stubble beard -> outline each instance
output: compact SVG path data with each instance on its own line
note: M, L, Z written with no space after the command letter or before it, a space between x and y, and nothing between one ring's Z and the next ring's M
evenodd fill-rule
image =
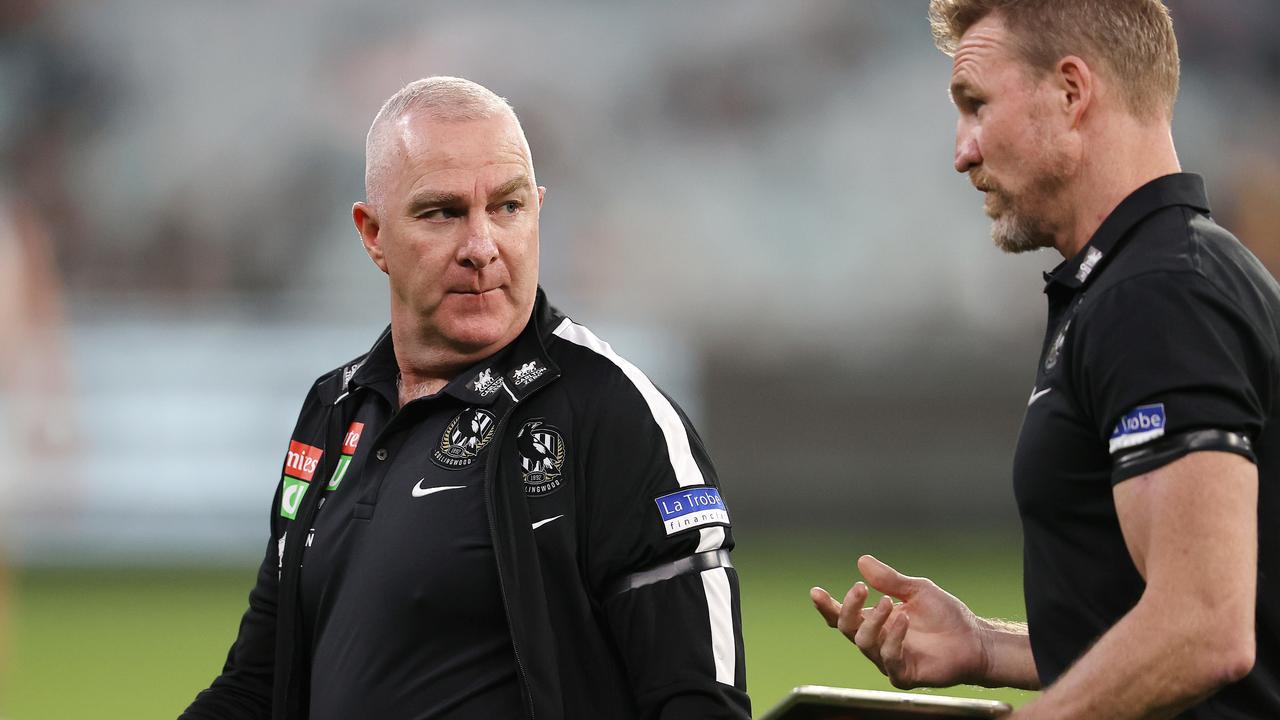
M1054 247L1054 235L1045 222L1031 214L1023 211L1015 204L1012 197L993 187L989 192L995 195L995 204L987 209L987 213L993 220L991 231L992 240L999 249L1008 254L1017 254Z
M988 196L991 200L985 208L987 215L993 219L992 238L995 245L1005 253L1014 254L1055 247L1056 227L1048 212L1060 203L1070 175L1071 162L1066 154L1045 143L1037 152L1043 163L1040 173L1032 178L1024 190L1015 195L979 169L972 174L975 184L988 189Z

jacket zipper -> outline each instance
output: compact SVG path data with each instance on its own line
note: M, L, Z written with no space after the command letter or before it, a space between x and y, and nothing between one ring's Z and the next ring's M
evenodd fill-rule
M536 714L526 669L522 660L514 628L507 589L504 579L502 555L500 551L491 491L497 479L497 463L501 461L505 440L504 430L519 401L514 400L500 420L494 432L500 444L495 448L496 456L491 453L485 469L484 499L491 540L494 545L494 553L499 585L517 667L518 678L528 704L528 719L534 720Z

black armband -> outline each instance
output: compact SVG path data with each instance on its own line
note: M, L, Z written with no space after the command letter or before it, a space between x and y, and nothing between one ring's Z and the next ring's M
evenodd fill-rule
M680 576L718 568L733 568L728 549L720 549L700 553L654 567L650 569L625 576L613 584L608 590L608 595L616 595Z
M1126 479L1157 469L1193 452L1208 451L1218 451L1238 454L1256 463L1251 440L1243 434L1214 429L1187 432L1162 438L1132 450L1116 454L1113 462L1112 483L1116 484Z

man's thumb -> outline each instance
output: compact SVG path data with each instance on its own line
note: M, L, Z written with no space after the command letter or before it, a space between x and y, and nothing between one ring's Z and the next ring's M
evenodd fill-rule
M858 568L868 585L879 592L901 600L909 599L916 589L918 579L903 575L890 566L869 555L862 555L857 562Z

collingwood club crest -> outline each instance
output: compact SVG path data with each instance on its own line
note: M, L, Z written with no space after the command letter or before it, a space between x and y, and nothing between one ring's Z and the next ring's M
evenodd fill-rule
M558 429L548 425L541 419L527 421L517 435L516 446L520 461L525 494L531 497L539 497L552 492L562 486L562 470L565 458L565 445L564 440Z
M1047 352L1043 365L1045 373L1051 371L1057 364L1065 342L1066 335L1072 320L1068 320L1059 331Z
M497 424L495 416L486 410L475 408L467 408L461 412L448 423L441 437L438 448L433 451L431 457L436 464L446 469L462 469L473 463L479 454L492 440Z

